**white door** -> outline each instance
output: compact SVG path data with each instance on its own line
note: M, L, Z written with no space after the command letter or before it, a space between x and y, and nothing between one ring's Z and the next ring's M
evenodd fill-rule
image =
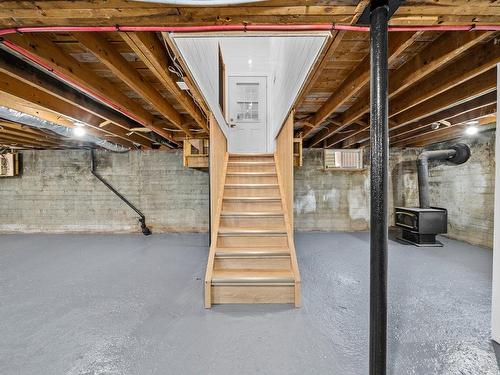
M267 118L266 77L253 77L231 76L228 79L228 123L230 127L230 133L228 145L228 149L230 153L267 153Z

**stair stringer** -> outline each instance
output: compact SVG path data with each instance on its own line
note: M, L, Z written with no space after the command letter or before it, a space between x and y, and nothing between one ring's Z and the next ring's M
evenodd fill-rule
M216 211L214 217L215 219L211 226L211 241L205 276L204 293L204 304L205 308L211 308L212 303L211 288L215 257L220 221L224 191L229 157L229 153L227 151L224 156L223 177L220 182L221 186L219 190L219 195L217 198Z
M285 182L281 174L280 161L277 152L274 156L279 189L283 208L285 225L287 233L287 239L290 252L291 267L294 277L294 304L297 308L301 306L301 279L297 260L294 242L294 231L290 215L293 215L293 207L288 207L283 187Z

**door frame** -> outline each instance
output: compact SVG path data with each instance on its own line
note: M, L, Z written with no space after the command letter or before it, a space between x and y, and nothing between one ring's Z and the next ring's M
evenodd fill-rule
M260 74L253 75L237 74L227 74L226 91L226 102L225 104L226 108L225 119L228 126L229 136L229 141L231 141L232 133L232 129L230 126L230 103L229 103L231 95L231 86L230 82L231 78L263 78L265 83L264 92L265 90L265 116L264 114L265 122L265 153L269 152L269 136L270 138L269 130L268 101L269 100L268 83L268 76ZM229 149L229 143L228 146Z

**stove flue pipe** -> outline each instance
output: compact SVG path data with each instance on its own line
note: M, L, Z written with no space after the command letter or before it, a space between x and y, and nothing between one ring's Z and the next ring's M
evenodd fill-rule
M450 149L430 151L425 151L421 153L417 159L417 167L419 191L419 196L420 208L430 208L428 172L428 161L447 161L456 165L464 163L470 158L470 149L466 144L458 143Z

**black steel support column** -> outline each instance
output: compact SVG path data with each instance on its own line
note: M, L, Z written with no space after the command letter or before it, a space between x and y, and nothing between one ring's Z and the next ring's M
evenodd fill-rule
M371 104L370 119L371 123L370 138L370 169L371 191L370 233L370 342L369 371L370 375L386 375L387 345L387 262L388 240L388 132L388 27L389 12L388 0L372 0L370 6L370 20L371 88Z

